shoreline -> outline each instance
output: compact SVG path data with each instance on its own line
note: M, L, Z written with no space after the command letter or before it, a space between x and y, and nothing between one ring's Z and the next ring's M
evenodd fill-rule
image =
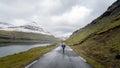
M56 44L52 44L54 45L46 46L44 46L40 47L42 46L34 48L33 48L27 51L18 53L18 54L11 55L4 57L0 58L0 66L4 68L15 67L13 68L18 68L25 67L40 57L46 53L52 50L57 47Z

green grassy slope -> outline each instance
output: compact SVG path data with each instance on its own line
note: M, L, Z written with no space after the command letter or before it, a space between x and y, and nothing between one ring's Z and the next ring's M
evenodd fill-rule
M22 32L14 31L10 31L0 30L0 42L2 46L2 43L24 43L22 42L26 43L30 42L28 43L33 42L38 42L42 43L47 42L54 42L58 39L53 36L41 34L33 33Z
M0 58L0 68L24 68L24 67L37 59L47 52L48 52L57 47L56 45L49 45L51 46L46 46L33 48L27 51L12 55Z
M66 43L72 47L77 53L81 55L88 60L88 62L92 64L97 68L103 68L101 67L108 68L120 68L120 60L116 59L115 57L119 52L120 54L120 6L119 8L120 4L120 1L118 0L118 1L113 4L113 5L109 7L107 11L102 15L96 19L91 23L89 24L85 27L81 29L74 32L66 41Z

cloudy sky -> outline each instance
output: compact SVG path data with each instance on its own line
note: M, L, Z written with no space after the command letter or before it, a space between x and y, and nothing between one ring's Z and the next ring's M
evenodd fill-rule
M16 25L20 25L29 24L34 21L41 25L48 31L52 34L59 37L63 36L67 36L71 34L76 30L80 28L82 28L93 20L107 10L108 6L109 6L114 2L117 0L0 0L0 21L3 22L7 22Z

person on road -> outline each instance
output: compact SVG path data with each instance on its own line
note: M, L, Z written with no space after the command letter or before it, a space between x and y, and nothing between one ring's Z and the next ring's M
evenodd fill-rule
M62 43L61 48L62 46L63 53L64 53L66 45Z

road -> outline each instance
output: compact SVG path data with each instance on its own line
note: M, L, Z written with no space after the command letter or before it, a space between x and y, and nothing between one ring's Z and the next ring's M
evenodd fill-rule
M91 65L86 62L86 60L85 60L75 53L71 48L67 46L65 50L65 52L63 55L62 48L60 46L58 47L50 52L49 52L41 57L40 58L24 68L93 68Z

